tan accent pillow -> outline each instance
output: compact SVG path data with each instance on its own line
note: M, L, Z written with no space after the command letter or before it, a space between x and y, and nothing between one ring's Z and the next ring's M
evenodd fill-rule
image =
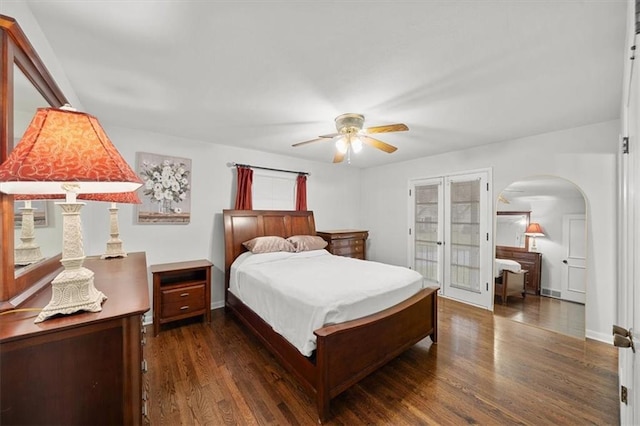
M293 244L283 238L278 236L265 236L263 237L256 237L248 241L242 243L247 249L253 253L258 253L281 252L281 251L288 252L295 252L295 248Z
M299 235L295 236L292 236L286 239L295 246L295 251L298 252L317 250L325 248L328 244L325 240L318 236L304 235Z

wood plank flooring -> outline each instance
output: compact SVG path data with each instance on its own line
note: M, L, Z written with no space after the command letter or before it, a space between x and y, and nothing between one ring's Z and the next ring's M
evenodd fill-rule
M426 338L378 371L332 400L332 418L327 425L441 425L471 423L488 425L511 424L545 425L550 424L618 424L617 351L613 346L590 340L580 340L497 316L490 312L442 298L439 302L439 341L436 345ZM314 402L256 339L231 314L214 309L210 325L189 321L164 328L158 337L148 337L144 352L150 368L145 375L145 386L149 396L147 422L153 425L314 425L317 421Z
M508 304L502 305L499 297L495 300L494 314L509 319L582 339L585 339L585 305L543 296L533 295L527 295L524 299L517 297L508 297Z

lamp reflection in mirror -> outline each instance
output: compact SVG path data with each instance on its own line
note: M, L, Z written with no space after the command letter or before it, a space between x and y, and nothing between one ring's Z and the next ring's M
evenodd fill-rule
M536 252L537 250L536 241L536 237L544 237L545 235L539 223L533 222L528 225L525 231L525 235L526 235L532 238L532 243L530 246L530 251Z
M138 204L142 203L136 192L127 192L121 193L85 194L79 195L79 199L94 201L111 202L109 210L110 214L110 238L107 242L106 252L101 257L102 259L128 257L123 248L123 243L119 236L118 211L117 203Z
M14 248L14 265L19 266L26 266L38 262L43 259L40 246L36 241L34 214L35 209L32 207L31 202L34 198L27 195L19 194L14 197L14 201L24 201L24 206L20 208L21 214L21 218L20 237L21 243Z
M107 297L94 286L94 273L82 266L85 258L82 240L80 210L85 203L76 201L77 193L108 193L131 192L137 189L142 183L111 142L95 117L85 113L78 112L69 107L57 108L39 108L20 141L0 168L0 191L9 194L64 194L67 200L57 203L62 209L63 227L62 272L52 280L52 300L45 306L36 319L36 324L58 314L69 314L81 311L99 312L102 308L102 304Z

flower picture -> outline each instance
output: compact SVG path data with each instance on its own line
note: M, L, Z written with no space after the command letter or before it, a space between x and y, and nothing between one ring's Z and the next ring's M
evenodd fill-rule
M182 224L189 223L190 216L191 160L183 158L146 153L137 153L137 172L143 182L140 197L142 204L138 206L138 223L178 223Z

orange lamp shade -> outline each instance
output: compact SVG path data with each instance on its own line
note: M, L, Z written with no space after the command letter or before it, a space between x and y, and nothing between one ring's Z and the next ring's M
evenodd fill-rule
M131 192L113 193L103 193L81 194L78 197L78 199L90 201L99 201L116 203L133 204L142 204L142 203L138 196L136 191Z
M88 114L65 109L39 108L19 143L0 167L0 191L11 194L65 194L62 184L68 183L79 184L78 193L103 193L132 192L143 183L122 157L109 139L96 118Z
M525 231L525 235L529 236L538 237L542 237L545 235L541 227L538 223L534 222L533 222L531 223L530 223Z

